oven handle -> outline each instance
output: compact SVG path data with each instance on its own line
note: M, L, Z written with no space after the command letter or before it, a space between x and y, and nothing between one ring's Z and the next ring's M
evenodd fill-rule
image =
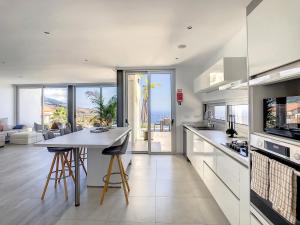
M268 151L269 150L259 149L252 148L250 149L250 153L253 152L254 152L258 150L266 152L272 154L282 157L282 155L279 155L279 154ZM293 169L294 174L299 177L300 177L300 172L297 170ZM271 159L267 156L269 159L269 160ZM289 166L289 167L291 166L287 165L285 166Z

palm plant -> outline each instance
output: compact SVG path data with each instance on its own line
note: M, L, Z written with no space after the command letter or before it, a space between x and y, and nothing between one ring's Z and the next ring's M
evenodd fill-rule
M65 124L67 121L67 111L65 107L60 107L56 108L52 115L51 114L50 120L53 122L57 122L63 124Z
M109 100L107 104L104 103L104 98L100 94L98 91L87 91L86 94L89 99L94 106L93 110L91 111L96 115L90 120L95 124L93 125L107 126L111 126L116 120L117 99L117 98L118 97L114 96Z

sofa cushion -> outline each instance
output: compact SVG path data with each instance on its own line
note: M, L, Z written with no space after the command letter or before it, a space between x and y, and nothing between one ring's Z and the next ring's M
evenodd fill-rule
M3 127L3 131L5 131L9 130L8 122L8 118L0 118L0 125L4 126Z
M15 129L22 129L26 126L24 125L16 125L12 128Z

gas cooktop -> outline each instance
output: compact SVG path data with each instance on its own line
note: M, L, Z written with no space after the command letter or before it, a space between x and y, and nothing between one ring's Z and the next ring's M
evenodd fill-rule
M227 147L238 153L243 156L246 157L248 156L248 142L244 140L243 141L241 140L234 140L234 141L227 143L226 142L226 147Z

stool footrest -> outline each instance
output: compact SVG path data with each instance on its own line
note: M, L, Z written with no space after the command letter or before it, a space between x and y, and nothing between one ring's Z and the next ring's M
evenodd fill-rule
M118 182L110 182L107 184L112 185L122 184L122 181ZM118 172L112 172L111 175L118 175L116 174L120 175L122 173ZM106 179L107 175L105 175L106 176L103 176L102 180L105 184L106 183ZM125 172L126 181L130 180L129 179L128 173L127 175Z

